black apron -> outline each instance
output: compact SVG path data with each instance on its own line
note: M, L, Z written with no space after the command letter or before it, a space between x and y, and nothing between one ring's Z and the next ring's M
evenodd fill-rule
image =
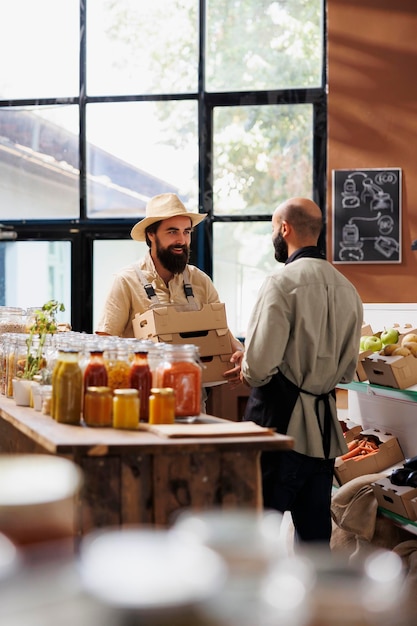
M330 448L331 426L332 421L329 395L335 396L335 390L322 394L317 395L298 387L278 371L265 386L252 388L247 404L243 420L248 421L253 421L262 426L273 428L281 434L286 434L295 405L300 393L304 393L315 396L315 411L322 438L325 459L329 458ZM320 414L320 407L321 403L324 410L322 420Z

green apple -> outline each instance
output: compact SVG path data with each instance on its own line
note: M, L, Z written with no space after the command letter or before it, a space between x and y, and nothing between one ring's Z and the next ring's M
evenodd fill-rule
M391 344L395 344L398 342L399 336L399 332L397 329L393 328L387 328L382 331L382 332L380 337L383 345Z
M360 352L362 352L366 350L365 346L365 342L370 338L373 336L366 335L362 335L360 339Z
M383 346L382 342L380 338L376 336L368 336L363 343L364 350L370 350L374 352L377 352L381 350Z

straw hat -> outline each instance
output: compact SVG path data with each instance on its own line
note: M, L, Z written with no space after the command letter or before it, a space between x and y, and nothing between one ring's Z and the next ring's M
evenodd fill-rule
M178 216L188 216L191 220L192 226L195 226L205 219L206 214L188 212L186 208L177 195L170 193L165 193L153 197L149 201L146 207L146 217L136 224L131 231L131 238L137 241L145 241L145 231L147 227L156 222Z

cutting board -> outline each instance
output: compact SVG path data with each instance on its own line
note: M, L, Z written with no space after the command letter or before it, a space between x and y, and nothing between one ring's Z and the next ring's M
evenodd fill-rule
M139 429L148 431L163 437L173 438L192 437L208 437L247 436L275 434L275 431L269 428L262 427L250 421L240 422L231 422L227 423L191 424L186 423L166 424L140 424Z

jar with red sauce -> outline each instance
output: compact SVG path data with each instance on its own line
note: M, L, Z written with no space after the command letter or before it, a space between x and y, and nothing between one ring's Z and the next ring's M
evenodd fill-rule
M84 387L85 391L89 387L106 387L108 383L108 377L107 370L104 358L104 351L99 349L92 349L90 352L90 357L85 368L83 378Z
M198 348L192 344L166 344L164 352L163 360L157 368L156 375L157 387L162 388L166 387L173 388L175 393L175 417L183 419L199 415L201 411L202 379L201 367L199 363L199 359Z
M147 352L144 348L140 347L134 349L134 353L130 368L130 387L138 390L140 402L140 421L145 422L149 422L149 398L152 385L152 373L148 361Z

